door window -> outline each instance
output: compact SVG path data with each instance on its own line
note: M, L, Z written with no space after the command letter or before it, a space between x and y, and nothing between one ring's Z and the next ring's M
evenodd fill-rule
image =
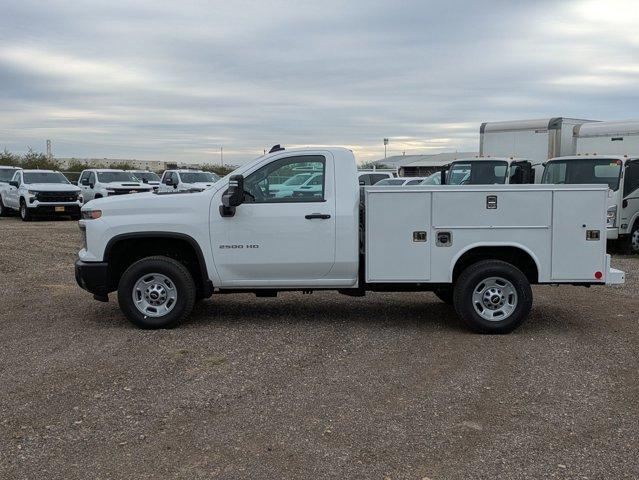
M325 200L325 174L326 162L325 157L317 155L308 155L304 156L287 157L272 162L262 167L248 176L244 181L246 203L273 203L296 202L320 202ZM309 173L309 177L302 183L298 185L290 185L289 180L299 175L301 173Z
M639 188L639 161L634 161L626 163L626 167L624 175L624 198Z
M368 174L361 174L363 175L359 175L359 184L363 186L366 185L370 185L370 175Z
M389 177L389 176L385 174L370 174L370 184L373 185L384 179L390 178Z

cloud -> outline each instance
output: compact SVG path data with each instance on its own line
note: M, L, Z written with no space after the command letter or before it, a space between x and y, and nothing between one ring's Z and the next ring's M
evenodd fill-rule
M511 2L413 1L396 2L372 0L293 2L282 1L186 2L124 1L48 2L0 0L4 14L0 19L0 146L23 151L27 145L42 149L46 138L52 139L57 156L108 156L206 161L218 161L219 147L224 146L226 160L238 163L253 158L272 145L351 145L362 160L383 156L382 138L390 137L389 153L477 149L479 124L484 121L557 116L606 119L626 118L637 114L627 109L639 100L637 89L639 43L636 31L637 13L632 1Z

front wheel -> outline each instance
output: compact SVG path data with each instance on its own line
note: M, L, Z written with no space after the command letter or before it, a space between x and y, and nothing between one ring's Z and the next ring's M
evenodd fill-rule
M519 326L526 318L532 307L532 292L530 284L525 275L517 268L506 262L495 260L488 260L475 263L465 269L461 274L456 283L453 296L454 305L456 311L466 325L474 332L498 334L509 333Z
M20 203L20 214L22 221L29 222L32 218L32 216L24 200L23 199Z
M162 256L154 256L139 260L130 266L121 277L118 288L118 301L121 309L128 319L138 327L146 329L171 328L178 324L192 312L196 295L196 286L190 273L184 265L173 259Z

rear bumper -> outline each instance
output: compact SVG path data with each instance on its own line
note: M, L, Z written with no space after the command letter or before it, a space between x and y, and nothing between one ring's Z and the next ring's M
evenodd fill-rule
M607 269L606 282L604 282L608 285L623 284L625 283L625 272L611 267L611 255L607 254L606 257L606 271Z
M108 263L104 262L84 262L78 259L75 263L75 275L76 281L81 288L98 296L104 296L109 293L108 270Z

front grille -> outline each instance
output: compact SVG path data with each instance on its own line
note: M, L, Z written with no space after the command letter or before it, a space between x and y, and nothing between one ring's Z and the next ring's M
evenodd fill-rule
M39 202L47 202L51 203L58 202L73 202L77 201L79 193L73 192L37 192L36 197Z

